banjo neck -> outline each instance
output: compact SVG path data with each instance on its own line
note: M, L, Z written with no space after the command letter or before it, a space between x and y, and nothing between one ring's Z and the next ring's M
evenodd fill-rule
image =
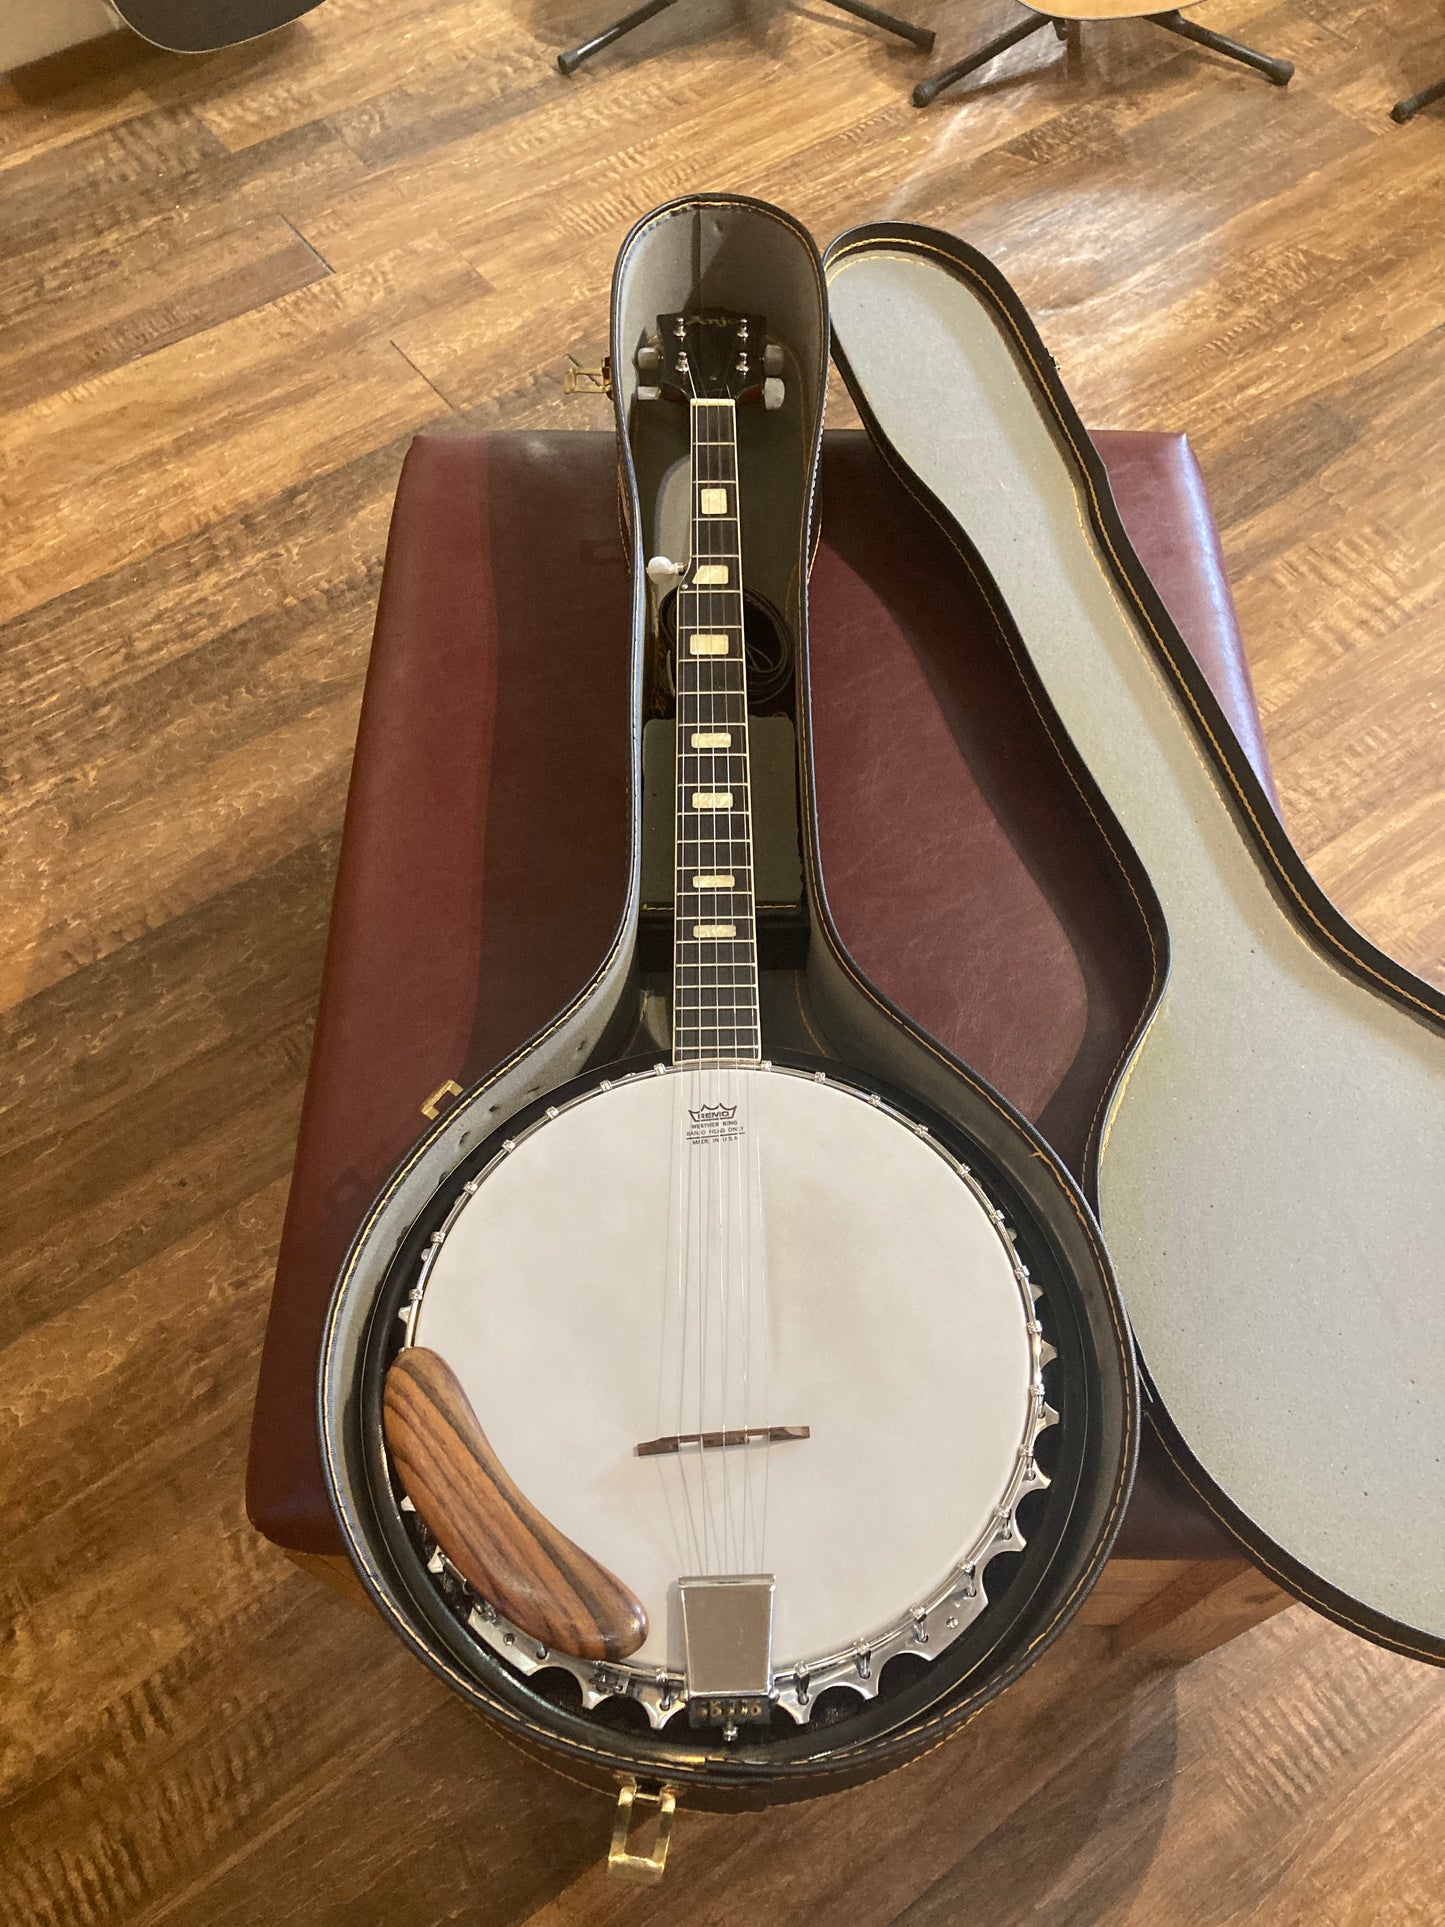
M673 1062L679 1065L758 1063L761 1053L756 942L735 402L731 400L692 399L691 414L691 559L677 592L675 671L677 724L673 1036Z

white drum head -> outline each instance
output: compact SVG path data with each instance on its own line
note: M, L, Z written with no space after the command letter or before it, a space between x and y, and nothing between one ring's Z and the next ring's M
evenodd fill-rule
M632 1667L681 1671L674 1584L690 1573L768 1572L776 1576L774 1662L781 1675L855 1648L867 1651L926 1608L936 1651L965 1617L949 1600L981 1594L972 1574L1025 1489L1045 1483L1031 1455L1043 1414L1039 1329L1027 1280L999 1218L976 1184L934 1139L852 1086L778 1067L665 1071L621 1079L551 1112L498 1156L454 1212L428 1274L411 1335L455 1370L498 1456L529 1501L644 1600L651 1630ZM638 1456L637 1445L662 1437L807 1426L807 1438Z

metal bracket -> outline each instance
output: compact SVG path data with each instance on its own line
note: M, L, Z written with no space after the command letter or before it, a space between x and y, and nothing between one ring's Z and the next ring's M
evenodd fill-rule
M563 392L567 395L589 395L598 394L610 396L612 392L612 381L610 356L605 356L599 368L584 368L569 355L563 377Z
M690 1725L720 1727L726 1742L736 1739L741 1724L767 1721L772 1697L772 1637L775 1581L771 1574L681 1577L677 1582L682 1620Z
M607 1875L638 1884L656 1884L663 1876L667 1861L676 1797L673 1788L664 1786L655 1794L641 1791L634 1780L624 1781L619 1793L607 1863ZM657 1807L656 1827L651 1853L644 1854L631 1851L629 1842L635 1804L644 1802Z
M421 1113L426 1119L434 1121L439 1115L443 1103L462 1094L462 1088L455 1080L448 1079L436 1088L421 1106Z

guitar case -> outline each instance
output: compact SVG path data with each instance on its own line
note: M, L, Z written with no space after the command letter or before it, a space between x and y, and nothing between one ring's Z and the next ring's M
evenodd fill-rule
M524 1746L594 1784L665 1783L690 1804L727 1807L809 1796L866 1779L927 1749L1015 1678L1067 1624L1106 1560L1130 1486L1138 1440L1137 1382L1126 1322L1092 1213L1059 1157L998 1093L887 1001L846 952L827 908L812 803L806 580L816 537L816 486L829 346L826 284L812 240L785 214L738 196L676 201L644 218L622 246L612 290L612 353L624 523L632 570L631 836L627 903L607 955L589 982L528 1045L459 1099L404 1160L362 1222L332 1298L321 1362L319 1424L328 1489L350 1557L381 1614L427 1666ZM995 1187L1041 1294L1039 1317L1058 1355L1047 1368L1044 1392L1061 1417L1046 1433L1050 1486L1021 1502L1022 1550L992 1562L988 1609L934 1660L900 1653L862 1695L848 1691L800 1727L778 1714L771 1729L726 1746L675 1716L655 1731L637 1706L614 1697L581 1706L545 1666L509 1664L469 1629L401 1508L382 1445L379 1394L415 1260L435 1226L435 1197L447 1174L535 1116L581 1073L659 1053L655 1014L669 987L669 905L645 906L644 876L667 878L673 808L645 770L670 770L670 757L643 752L666 718L664 614L648 583L648 557L685 552L689 491L687 410L641 398L633 351L660 314L697 306L761 314L786 355L782 406L739 410L745 584L773 637L783 674L752 680L752 702L768 694L759 732L787 738L788 768L771 805L775 876L794 880L760 908L758 931L765 1054L844 1066L923 1105L933 1129Z
M836 358L880 454L966 562L996 609L1046 723L1096 797L1156 931L1153 996L1095 1118L1086 1172L1139 1346L1149 1410L1174 1461L1225 1526L1281 1584L1331 1617L1390 1648L1440 1663L1445 1651L1445 1000L1350 928L1313 882L1123 534L1099 461L1039 338L1011 288L982 255L939 232L885 223L844 234L827 254Z

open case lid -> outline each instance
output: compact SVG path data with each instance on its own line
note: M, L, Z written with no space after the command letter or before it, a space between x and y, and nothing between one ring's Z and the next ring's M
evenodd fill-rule
M977 252L936 231L890 223L843 234L826 255L837 361L882 456L972 565L1110 835L1126 846L1163 921L1152 1009L1119 1064L1093 1133L1088 1176L1137 1337L1161 1435L1190 1482L1253 1556L1300 1597L1385 1645L1441 1662L1445 1651L1445 999L1375 949L1340 917L1314 884L1127 541L1097 457L1032 324L1004 278Z

